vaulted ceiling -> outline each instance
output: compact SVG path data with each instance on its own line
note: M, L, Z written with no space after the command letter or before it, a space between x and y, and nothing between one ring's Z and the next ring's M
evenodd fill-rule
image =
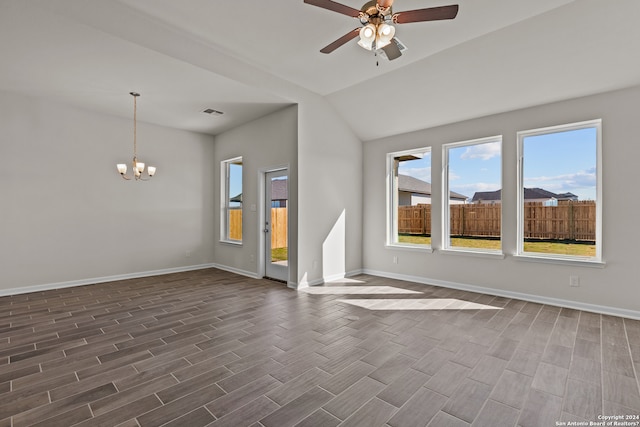
M251 0L0 0L0 90L38 97L102 113L126 117L131 116L131 91L140 92L138 120L214 135L310 96L324 96L363 141L524 107L640 84L640 24L640 1L627 0L395 0L394 12L459 3L460 9L456 20L397 25L396 35L409 49L394 62L375 56L352 41L326 56L318 50L361 24L357 20L295 0L265 1ZM344 4L360 10L363 0L342 0ZM221 116L210 116L201 112L208 107L225 113Z

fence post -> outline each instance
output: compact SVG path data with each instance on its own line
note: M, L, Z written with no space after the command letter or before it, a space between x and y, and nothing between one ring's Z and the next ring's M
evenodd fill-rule
M568 211L569 217L569 239L574 241L575 237L575 228L574 207L574 203L571 201L569 201L569 213Z

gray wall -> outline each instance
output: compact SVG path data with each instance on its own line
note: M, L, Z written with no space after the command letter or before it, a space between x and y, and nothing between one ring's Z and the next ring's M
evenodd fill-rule
M640 301L638 290L640 263L637 258L640 232L636 218L640 208L640 200L635 193L637 160L640 156L637 115L640 110L640 88L635 88L535 107L363 143L364 148L363 263L364 271L386 276L397 277L470 289L487 288L501 294L527 296L540 301L564 303L591 309L614 308L622 314L640 315ZM515 259L517 235L516 224L517 167L516 131L582 121L603 118L603 258L607 265L603 268L528 262ZM501 259L445 254L437 250L441 245L442 171L442 144L503 134L503 247L506 257ZM385 153L425 146L432 146L433 222L433 253L385 248L385 178ZM581 281L581 287L569 287L569 275L578 275ZM392 262L394 256L398 256L398 264Z
M212 136L138 123L138 150L140 160L158 167L157 175L149 182L133 182L120 179L114 164L132 161L132 121L83 111L37 99L0 92L0 196L0 293L15 293L21 288L62 283L82 283L102 278L187 268L213 262L213 194L211 190L214 180Z
M216 136L214 151L215 184L212 190L216 208L212 218L214 226L214 261L217 266L249 276L259 276L258 262L260 238L263 228L259 220L260 204L260 187L263 183L260 175L265 171L285 167L289 167L289 199L288 206L289 230L290 278L296 278L297 230L297 124L298 106L291 106ZM220 162L238 156L243 156L243 244L237 245L220 242L220 223L221 219L220 200ZM256 211L250 211L251 204L256 204Z
M301 103L299 109L298 183L299 195L299 209L298 286L304 286L317 284L359 271L362 264L362 143L330 105L323 98L308 96Z

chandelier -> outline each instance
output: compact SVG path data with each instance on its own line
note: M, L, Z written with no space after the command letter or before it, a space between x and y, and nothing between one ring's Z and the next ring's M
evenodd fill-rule
M152 166L147 166L147 173L148 177L144 178L142 175L145 168L145 163L138 161L137 156L137 145L136 141L137 125L137 98L141 94L134 92L130 92L134 99L134 116L133 149L133 162L132 160L133 177L126 176L127 170L127 165L123 163L121 164L117 164L117 169L120 174L125 180L129 180L133 179L146 181L153 177L156 171L156 167Z

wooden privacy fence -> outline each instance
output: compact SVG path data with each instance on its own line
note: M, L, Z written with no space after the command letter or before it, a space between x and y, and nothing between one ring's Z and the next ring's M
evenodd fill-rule
M595 201L558 202L558 206L545 206L539 202L526 202L523 210L524 218L524 238L529 239L574 240L595 241L596 216ZM501 204L463 204L450 206L450 236L465 237L499 237L501 229ZM431 205L422 204L415 206L402 206L398 208L398 234L414 234L431 235Z
M283 248L287 247L288 213L288 208L271 208L271 249L279 248Z
M288 213L287 208L271 208L271 249L287 247ZM242 209L233 209L229 211L230 216L229 221L230 231L230 238L236 240L242 240Z

